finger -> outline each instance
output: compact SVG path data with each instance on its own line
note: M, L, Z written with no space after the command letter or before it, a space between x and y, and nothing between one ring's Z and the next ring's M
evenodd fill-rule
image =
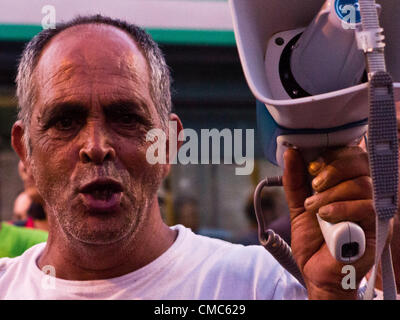
M324 167L319 173L312 181L312 185L313 189L317 192L322 192L344 181L352 179L363 176L369 176L370 171L369 168L368 157L367 153L357 153L353 155L341 158L332 162Z
M320 208L318 212L319 215L322 219L331 223L336 223L344 221L351 221L356 223L360 225L362 229L366 232L375 232L375 213L372 200L368 200L363 200L349 201L337 202L329 204Z
M353 156L357 154L361 154L366 152L361 148L357 146L346 146L348 147L332 148L326 149L321 155L320 157L328 164L336 160Z
M351 200L355 200L372 199L372 185L371 178L367 176L363 176L354 179L343 182L320 193L317 193L310 197L306 199L305 204L306 210L316 214L321 207L334 202L347 201Z
M318 174L325 166L334 161L341 158L345 158L350 156L354 156L356 154L364 152L360 147L354 146L349 146L345 147L336 147L325 149L317 159L311 162L308 167L308 171L310 175L314 176Z
M292 219L304 211L304 202L306 198L310 195L310 188L307 177L307 173L305 164L301 155L297 150L292 149L288 149L284 155L284 165L283 184L285 192L286 199L291 213L291 219Z
M310 162L308 166L308 171L311 176L315 176L319 174L321 171L321 170L325 168L326 164L323 158L321 157L320 157L314 161Z

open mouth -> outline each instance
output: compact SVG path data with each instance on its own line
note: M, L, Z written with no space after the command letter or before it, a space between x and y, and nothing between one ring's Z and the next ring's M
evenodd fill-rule
M110 184L94 184L89 188L82 191L82 193L90 195L95 199L100 200L106 200L110 199L113 195L114 194L123 191Z
M100 180L96 180L82 187L80 191L83 197L85 205L92 211L104 211L115 210L119 205L121 200L122 194L123 189L121 184L113 180L107 179Z

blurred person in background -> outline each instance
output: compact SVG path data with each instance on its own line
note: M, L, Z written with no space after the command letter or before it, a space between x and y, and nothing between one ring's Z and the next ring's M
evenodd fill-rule
M8 222L2 222L0 218L0 257L8 257L10 258L19 256L25 252L26 250L35 245L46 241L48 237L48 233L42 230L35 230L14 225Z
M289 245L291 245L291 228L290 217L289 213L285 212L283 214L274 220L268 225L267 224L267 228L272 230L277 234Z
M21 160L18 163L18 172L23 184L24 191L20 192L14 201L13 214L11 223L18 226L25 226L28 219L28 211L31 204L32 200L27 190L31 188L36 188L30 170L27 169Z
M48 233L44 231L31 229L15 226L5 222L0 222L0 257L10 257L10 258L19 256L25 252L28 249L35 245L46 241L48 237Z
M35 187L35 185L30 169L26 168L22 161L20 160L18 164L18 172L20 177L22 181L24 186L24 190L26 190L30 188Z
M21 161L19 161L18 168L19 174L23 182L25 190L18 195L14 202L12 220L7 222L0 221L0 257L6 257L11 258L19 256L28 249L35 245L46 241L48 237L47 228L47 219L42 220L45 215L42 205L40 194L38 194L31 175ZM40 229L42 230L33 230L33 228Z
M290 245L290 217L288 212L281 214L277 211L278 207L278 199L279 195L277 192L271 191L264 187L261 194L261 205L263 212L265 225L269 229L271 229L278 234ZM245 245L260 245L258 237L258 224L254 206L254 191L248 197L245 205L244 212L249 223L249 230L238 238L235 242Z
M47 216L45 210L45 204L36 187L30 188L25 192L29 195L31 199L31 203L29 207L27 212L28 218L26 222L25 227L47 231L49 230Z
M229 231L224 229L212 227L205 227L201 225L199 208L198 201L193 197L185 195L186 196L178 196L174 204L175 219L175 223L184 225L186 227L190 228L194 233L205 236L219 239L228 241L232 241L232 233Z
M26 225L25 224L28 219L28 211L32 201L28 193L24 191L20 193L17 197L14 202L12 219L11 223L18 226L22 225Z
M185 227L190 228L193 232L198 233L200 224L199 219L198 204L196 200L192 197L186 196L179 196L174 203L175 223L184 225Z
M10 222L14 225L22 227L37 229L48 231L48 225L47 216L44 207L44 203L42 198L38 192L36 187L30 187L25 191L20 194L15 201L14 208L13 220Z

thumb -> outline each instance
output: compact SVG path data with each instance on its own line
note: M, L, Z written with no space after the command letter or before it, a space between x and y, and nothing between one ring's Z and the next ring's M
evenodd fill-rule
M289 209L290 209L291 219L292 220L299 214L305 211L304 204L305 199L311 194L310 184L308 180L308 175L306 166L300 152L294 149L288 149L284 155L284 165L283 184L287 202Z

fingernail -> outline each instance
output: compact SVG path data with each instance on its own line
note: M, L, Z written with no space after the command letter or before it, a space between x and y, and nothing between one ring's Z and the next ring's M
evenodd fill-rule
M323 159L320 157L314 161L312 161L309 165L308 169L310 174L313 175L317 174L319 170L323 167L324 163Z
M323 182L323 178L321 177L315 177L317 178L313 179L312 184L314 188L315 188L319 187L322 183Z
M315 197L314 196L307 198L305 201L305 207L307 207L311 206L314 201L315 201Z
M318 162L311 162L309 165L309 171L312 175L315 171L316 172L321 168L322 164Z
M320 208L318 212L319 215L322 216L327 216L329 215L331 211L331 207L329 206L324 206Z

